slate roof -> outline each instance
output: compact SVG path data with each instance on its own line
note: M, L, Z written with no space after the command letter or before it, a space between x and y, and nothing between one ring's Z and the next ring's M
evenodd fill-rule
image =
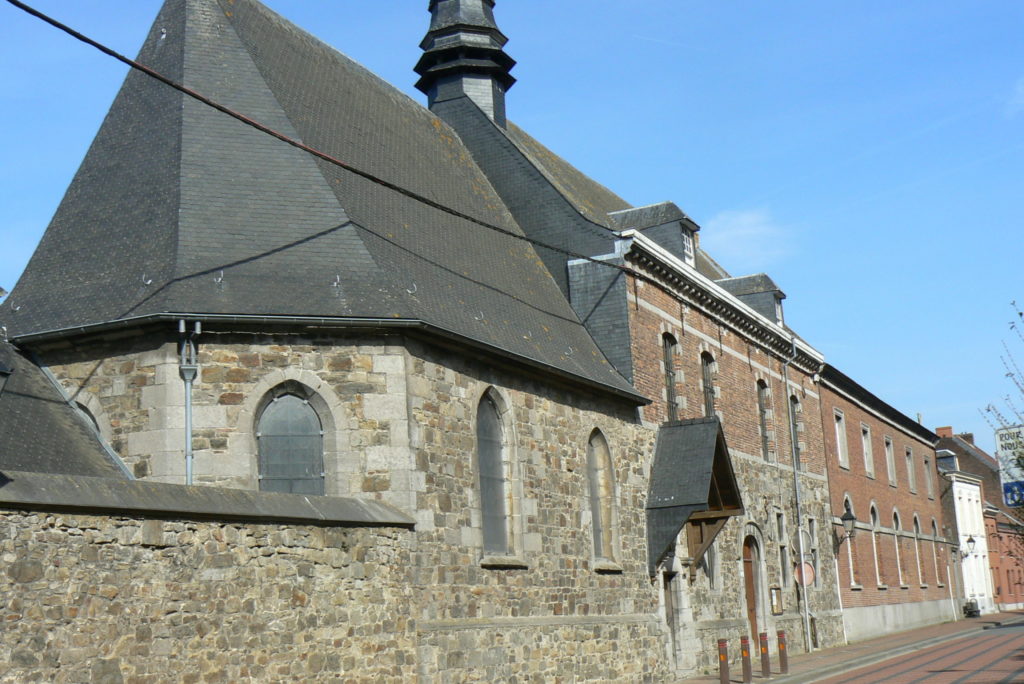
M430 329L639 400L636 391L606 362L530 244L459 219L274 140L135 71L130 73L21 280L2 307L13 338L27 340L45 333L177 313L417 321ZM141 50L139 61L223 104L326 153L434 201L517 234L523 233L455 132L433 114L352 61L252 0L166 0Z
M85 416L72 407L52 380L28 357L6 342L0 342L0 364L14 370L0 396L0 471L29 471L42 473L113 478L127 478L106 450Z
M598 226L614 231L623 230L626 226L619 225L615 215L635 208L605 186L580 171L513 123L509 122L506 134L516 147L558 192L587 220ZM695 266L700 273L712 279L728 278L730 274L698 246L695 252ZM699 230L699 226L673 204L680 216L676 218L690 222L694 230ZM651 205L662 209L668 203Z
M652 463L646 507L649 571L653 575L658 564L673 545L686 522L695 513L709 510L712 484L716 463L725 482L719 482L719 486L739 494L720 421L716 416L664 423L659 429L654 459ZM742 503L737 499L736 506L741 507Z

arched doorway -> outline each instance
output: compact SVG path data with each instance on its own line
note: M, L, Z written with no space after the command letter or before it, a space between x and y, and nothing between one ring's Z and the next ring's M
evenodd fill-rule
M752 643L756 643L758 636L758 608L760 601L759 579L760 553L757 541L753 536L747 536L743 544L742 553L745 595L750 632Z

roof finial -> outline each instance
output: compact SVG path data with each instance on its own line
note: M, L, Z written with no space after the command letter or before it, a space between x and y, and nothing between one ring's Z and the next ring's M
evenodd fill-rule
M505 109L505 93L516 81L509 73L516 62L502 50L507 40L496 25L493 14L494 0L431 0L429 10L432 15L430 28L420 46L425 52L414 69L421 77L415 86L428 96L428 104L433 109L436 103L467 97L474 101L484 112L503 128L506 124Z

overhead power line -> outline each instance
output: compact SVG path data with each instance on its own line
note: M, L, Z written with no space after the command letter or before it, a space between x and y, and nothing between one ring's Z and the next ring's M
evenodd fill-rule
M607 262L520 234L474 217L361 169L278 131L237 111L219 103L141 63L126 56L18 0L6 0L12 5L64 32L78 40L186 95L257 130L340 168L437 210L507 236L572 257L616 269L653 284L657 284L654 280L628 267Z
M442 212L511 238L573 258L617 270L638 280L657 287L679 302L686 303L680 296L672 292L659 281L630 267L599 259L517 233L469 215L361 169L280 132L226 106L221 104L141 63L124 55L28 5L18 0L6 0L12 5L130 67L242 123L331 164L413 200Z

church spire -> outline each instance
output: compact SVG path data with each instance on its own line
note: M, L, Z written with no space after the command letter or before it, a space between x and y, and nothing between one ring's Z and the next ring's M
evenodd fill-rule
M505 92L516 82L509 72L516 63L502 50L507 40L496 25L493 14L494 0L431 0L429 10L432 16L430 28L420 45L424 53L414 69L421 77L415 86L428 96L428 104L432 109L435 103L468 96L501 127L506 126L505 107Z

